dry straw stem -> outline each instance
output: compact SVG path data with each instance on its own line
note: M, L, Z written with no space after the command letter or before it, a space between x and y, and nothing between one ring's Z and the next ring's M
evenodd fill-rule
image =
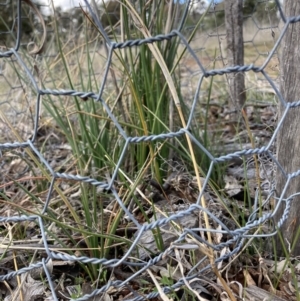
M202 301L206 301L207 299L202 298L196 290L192 289L192 288L189 283L186 279L184 275L184 269L182 263L182 259L181 261L179 250L176 248L174 249L175 253L176 259L178 263L179 268L182 275L183 280L188 289L192 292L197 296L198 300Z
M231 301L236 301L236 299L231 290L226 282L223 278L218 269L218 268L215 263L214 259L214 255L212 249L209 249L205 244L201 243L198 241L193 237L192 236L192 241L196 244L198 245L199 250L209 258L211 265L213 271L220 281L227 293Z
M183 127L186 128L186 123L183 114L178 95L173 81L170 73L166 65L162 55L159 50L156 44L147 44L154 57L158 63L165 77L166 81L168 85L179 114ZM145 38L149 38L152 36L144 24L142 20L130 2L126 0L126 5L130 8L129 11L133 19L135 25L139 31L141 31ZM235 301L236 299L232 293L230 289L220 274L214 262L214 256L213 249L206 248L208 257L209 257L211 265L216 275L220 280L229 296L231 300ZM195 156L190 138L186 133L186 137L194 168L197 180L198 187L200 193L202 191L202 187L198 168L195 157ZM207 230L211 229L210 228L208 216L204 211L204 218ZM207 208L205 200L203 194L201 198L201 203L203 208ZM210 231L207 231L208 240L210 244L212 244L212 240Z
M165 293L163 291L160 285L153 274L150 270L150 269L145 270L147 271L155 285L157 289L159 294L163 301L171 301L171 300L173 301L173 299L169 299Z
M148 44L148 46L159 65L165 77L166 81L168 85L173 98L173 100L177 108L183 127L186 128L186 123L182 111L179 98L173 81L170 73L166 65L162 55L159 50L156 44ZM130 8L129 11L133 19L135 25L139 31L141 31L145 38L150 38L151 35L147 28L144 24L142 20L130 2L127 0L126 5ZM194 168L196 174L197 182L199 188L199 192L203 191L202 190L202 185L201 185L199 172L190 138L186 133L186 137ZM205 212L204 215L205 223L208 230L210 227L207 214ZM203 208L206 208L206 202L203 195L201 201ZM212 239L209 230L207 234L209 243L212 243ZM211 250L211 251L213 255L213 250Z
M18 287L19 288L17 293L13 296L12 301L14 301L19 295L20 292L20 300L23 301L24 301L23 293L22 292L21 288L23 283L21 283L21 280L19 275L17 275L17 279ZM9 234L9 238L11 242L12 245L13 243L13 239L12 228L13 227L8 224L7 226L9 230L8 232ZM16 271L18 270L18 266L16 258L17 258L15 251L13 251L13 259L15 270Z
M32 264L34 261L37 253L37 249L36 248L28 247L28 248L23 245L19 247L14 245L14 241L12 232L12 228L13 227L8 224L7 226L9 230L8 234L9 236L9 242L8 244L4 244L0 243L0 248L7 249L12 249L13 251L13 260L15 268L15 271L18 271L18 265L16 260L17 256L16 255L16 251L19 249L23 251L26 249L30 250L34 250L34 253L31 259L29 264ZM11 294L10 296L13 297L9 300L12 301L18 300L22 301L26 301L23 296L24 288L22 291L22 287L24 286L26 280L26 276L21 280L20 276L18 275L15 277L17 278L18 288L13 291L10 290ZM47 268L51 268L52 270L52 261L50 258L50 260L47 264ZM39 239L39 244L43 243L43 239ZM54 224L53 222L48 229L52 228Z

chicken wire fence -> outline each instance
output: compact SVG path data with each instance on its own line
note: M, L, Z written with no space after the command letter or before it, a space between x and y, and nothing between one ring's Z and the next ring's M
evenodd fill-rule
M130 40L120 43L112 41L106 34L98 17L90 6L86 3L89 12L94 22L106 40L108 52L105 68L97 91L81 91L73 89L52 89L47 87L48 82L40 83L36 76L39 64L39 56L33 64L20 50L21 40L21 22L17 28L16 46L9 48L2 47L0 55L2 61L1 68L1 122L8 128L9 124L24 118L23 114L29 114L33 122L33 132L26 140L18 131L25 131L23 127L14 133L15 137L19 137L17 142L4 134L3 125L1 131L5 141L1 140L0 148L2 157L7 152L19 152L23 157L28 149L35 159L48 170L48 180L49 185L43 207L39 214L14 215L2 216L0 220L2 225L14 225L20 223L37 223L40 233L41 248L45 253L44 258L23 268L0 275L0 281L7 281L18 275L22 275L34 270L43 269L51 291L53 300L58 300L52 277L47 265L50 261L74 262L99 266L103 269L113 270L121 266L130 267L134 272L124 280L112 280L75 300L89 300L110 290L124 288L133 280L137 279L152 267L179 252L201 249L204 254L186 275L182 274L173 284L162 287L162 291L167 294L195 280L199 281L200 291L205 292L202 275L212 270L206 251L209 247L218 255L215 261L216 266L237 255L247 243L254 238L271 237L276 234L275 226L279 228L288 217L292 197L287 199L284 213L276 226L273 221L276 211L283 199L279 199L275 209L260 215L261 207L271 202L275 197L275 185L273 177L268 182L263 204L260 203L258 189L255 195L252 213L243 227L230 228L223 220L218 209L211 207L205 208L201 201L209 182L214 166L241 157L249 158L253 155L265 155L277 168L281 168L274 153L274 141L283 122L283 117L278 123L266 144L262 147L241 149L218 157L212 155L194 135L189 131L201 93L204 79L234 73L247 73L251 71L260 76L281 102L288 110L298 106L298 102L289 104L280 93L274 78L266 72L266 67L274 58L279 45L288 27L292 24L299 21L300 17L285 18L281 12L281 17L285 23L280 31L278 25L263 28L256 25L256 31L266 30L273 35L276 30L280 33L272 48L259 66L254 64L239 66L228 66L218 69L209 67L212 59L206 68L202 61L201 55L188 43L183 32L182 24L176 29L166 33L144 39ZM186 46L188 54L193 61L191 74L197 79L196 88L193 92L189 109L187 125L176 130L155 135L139 136L129 136L107 103L104 93L114 52L120 49L162 42L171 39L179 39L182 45ZM210 158L210 165L200 193L196 196L195 203L180 207L174 212L158 215L156 220L142 224L133 213L130 205L124 203L119 191L115 187L120 168L126 157L129 145L153 141L158 142L186 135L191 139L196 147L202 150ZM69 97L78 97L84 100L92 100L103 107L124 141L123 151L108 181L100 181L90 176L56 171L50 163L49 155L45 156L36 142L40 134L39 126L42 107L41 98L46 95ZM70 255L63 251L57 251L49 245L48 228L50 223L45 217L48 213L49 205L53 199L54 187L58 181L75 181L93 186L103 193L112 195L125 216L137 229L130 246L121 257L110 259ZM151 236L152 231L159 229L169 232L174 223L181 226L176 228L176 235L171 236L171 242L164 246L164 250L149 257L141 256L140 261L131 259L137 257L136 248ZM12 58L18 69L23 71L22 76L32 88L31 97L36 97L34 106L25 102L25 106L21 107L11 101L10 95L21 101L23 90L17 95L13 92L20 87L10 83L3 60ZM205 211L214 227L208 229L202 224L189 224L186 220L194 219ZM161 292L153 290L142 295L135 292L129 300L142 300L151 299L161 296ZM202 234L207 232L228 237L225 241L219 240L209 243ZM254 232L269 223L273 225L268 233ZM19 1L16 22L22 19L21 7L25 2ZM245 42L254 45L256 34ZM7 248L16 244L13 237ZM288 179L296 174L290 175L282 170ZM3 199L3 205L9 201L8 197ZM215 36L211 34L207 34L208 39ZM14 202L23 203L15 198ZM6 165L2 161L2 170Z

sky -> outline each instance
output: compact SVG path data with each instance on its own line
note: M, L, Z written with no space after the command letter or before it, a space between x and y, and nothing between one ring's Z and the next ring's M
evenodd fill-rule
M76 6L78 7L79 5L79 3L84 4L84 1L82 0L52 0L55 7L59 7L60 6L63 10L67 10ZM40 0L39 2L45 5L49 5L51 8L51 0ZM49 14L46 11L44 12L47 14Z
M84 0L43 0L39 0L39 3L41 3L50 7L52 7L52 6L51 2L53 1L54 6L56 7L60 7L64 10L68 10L74 7L79 7L79 4L85 6L85 4ZM49 9L45 8L44 7L43 13L47 15L49 14ZM102 3L102 0L95 0L96 3ZM107 2L109 0L104 0L104 2Z

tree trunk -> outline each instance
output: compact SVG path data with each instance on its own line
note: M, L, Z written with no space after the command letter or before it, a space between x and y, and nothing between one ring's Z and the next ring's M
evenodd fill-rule
M243 32L243 0L224 0L225 16L226 33L227 41L227 58L228 66L244 65L244 55ZM232 73L227 75L227 79L229 87L230 96L231 100L230 107L233 113L233 117L235 121L238 116L241 117L240 111L244 105L246 99L246 95L244 77L244 73Z
M277 154L278 160L286 174L283 173L277 168L276 182L277 184L276 189L277 197L281 196L286 199L293 194L300 191L299 176L291 180L284 194L281 195L287 183L286 173L287 174L295 172L300 169L300 107L296 108L291 108L287 114L282 125L279 130L277 137ZM280 89L284 99L287 102L294 102L299 100L300 90L300 22L289 25L288 29L285 33L282 43L283 43L280 65L281 74ZM281 227L281 234L284 240L285 247L288 251L294 242L296 244L292 254L296 256L300 255L300 239L295 237L299 229L300 221L300 196L295 196L291 204L291 208L287 219ZM287 16L295 16L300 15L300 2L292 0L285 0L285 11ZM276 215L276 223L280 220L286 207L284 202L282 202ZM278 236L276 239L276 248L279 255L284 256L283 247ZM285 110L284 106L280 103L278 121L280 121Z

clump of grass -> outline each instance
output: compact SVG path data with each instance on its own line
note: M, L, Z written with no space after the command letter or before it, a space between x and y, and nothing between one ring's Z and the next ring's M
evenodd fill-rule
M189 106L185 112L183 107L186 102L185 95L181 94L179 65L186 49L180 43L179 38L173 37L171 39L156 43L152 48L147 44L114 51L110 72L105 84L101 99L105 104L76 96L72 97L48 95L43 96L43 104L48 114L71 149L69 157L54 168L56 172L66 172L94 178L101 181L109 181L118 165L119 170L114 182L124 205L128 206L132 199L143 210L135 193L137 187L143 183L145 178L150 175L161 185L170 172L161 167L175 155L183 158L191 169L191 173L204 175L209 168L209 158L195 151L189 137L179 137L168 140L139 142L127 145L118 128L108 115L107 108L112 112L127 137L139 137L172 132L184 127L189 114ZM115 258L122 254L122 247L131 246L130 236L117 234L123 220L124 212L112 196L88 184L68 183L69 187L68 193L61 189L65 183L57 182L52 193L52 198L47 210L48 215L43 217L45 221L56 225L74 246L84 245L78 249L77 255L98 258ZM89 23L87 18L82 29L84 38L71 45L63 42L63 36L59 30L57 20L53 21L56 37L56 45L58 53L54 61L45 60L45 71L48 82L41 80L41 87L59 89L64 88L80 91L99 91L103 79L98 73L97 60L106 56L103 43L99 54L98 46L104 40L97 38L91 42L89 38ZM151 36L163 33L167 33L184 21L180 5L170 2L168 7L163 7L163 2L154 0L149 7L144 7L144 2L140 1L140 11L128 2L122 2L120 9L121 20L120 37L114 33L114 40L144 39L147 30ZM81 266L91 280L105 283L108 279L107 271L99 265L88 264ZM52 176L43 165L36 162L36 158L31 154L35 163L41 170L45 178L50 182ZM66 243L50 228L47 234L67 248ZM80 203L80 207L73 208L73 200L70 191L74 192ZM208 148L210 143L206 134L207 126L204 126L203 145ZM156 231L158 249L163 250L163 243L158 231ZM60 207L68 209L68 217L58 214ZM195 133L200 131L192 126L188 129L198 138ZM27 191L34 203L40 201ZM195 152L203 160L195 161ZM74 236L75 231L80 238L80 244ZM127 155L120 162L124 149ZM147 221L147 214L143 212L143 219ZM196 31L197 27L188 39L189 41ZM47 145L43 145L41 151L46 150ZM68 252L73 255L75 248ZM146 31L142 31L138 25L142 26ZM206 250L210 257L213 261L213 256ZM160 55L159 60L154 54ZM208 105L211 99L208 95Z
M108 116L105 106L93 101L84 101L78 97L71 98L75 101L65 104L65 98L48 95L44 100L45 107L66 138L71 147L73 156L73 168L79 175L89 175L100 180L107 180L113 174L117 164L119 164L118 181L125 184L131 178L132 185L123 184L124 191L123 202L125 206L129 204L134 192L134 188L141 184L144 177L149 174L161 185L169 172L160 167L175 155L192 159L191 144L185 142L184 137L160 141L146 141L126 146L126 156L123 161L119 162L125 147L125 140L120 134L119 130ZM162 62L154 58L153 49L147 44L114 51L111 68L101 96L128 137L137 137L155 135L177 130L185 125L181 122L188 117L175 109L174 94L182 104L184 96L180 94L180 74L177 69L184 52L178 38L174 37L168 40L155 44L156 50L162 56L166 70L162 69ZM85 184L80 184L80 198L82 206L85 226L78 229L93 258L110 257L109 249L116 243L125 244L130 242L125 238L116 239L116 232L124 214L123 210L116 205L113 210L114 219L104 220L105 205L99 199L97 189ZM180 20L180 5L172 3L167 7L160 1L154 1L146 8L141 1L139 10L126 1L120 5L121 15L121 40L144 39L145 34L139 26L146 28L152 36L169 32L184 20ZM80 51L68 56L56 28L56 42L66 82L64 85L80 91L94 90L99 87L98 78L94 65L97 54L93 45L88 38L88 31L85 31L86 41L81 45L84 55L80 56ZM102 267L95 265L88 265L89 274L92 279L98 279ZM82 219L77 212L72 211L73 218L81 224ZM170 83L165 76L167 71L176 90L170 90ZM78 59L76 73L69 62ZM90 231L97 230L98 235L90 235ZM73 77L74 72L79 75L79 81ZM139 16L140 25L138 26L136 16ZM194 160L194 167L201 168ZM47 72L52 73L50 64ZM54 89L58 83L53 81ZM88 74L83 76L85 68ZM116 34L113 39L119 39ZM102 52L105 57L105 47ZM88 231L82 231L85 227Z

